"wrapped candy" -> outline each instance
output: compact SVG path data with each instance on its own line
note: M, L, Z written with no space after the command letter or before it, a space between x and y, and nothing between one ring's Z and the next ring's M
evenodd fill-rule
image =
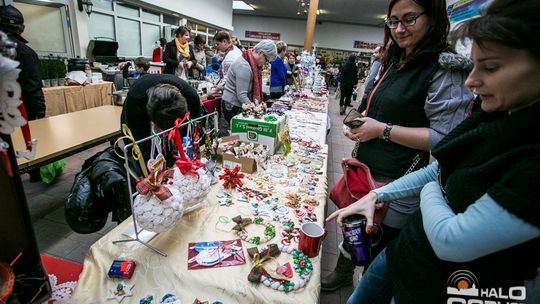
M137 187L138 196L134 199L133 210L137 223L146 230L159 233L168 230L178 223L181 219L184 211L183 198L182 194L176 189L165 184L168 179L172 177L172 170L160 171L161 168L150 168L151 171L148 177L138 182Z

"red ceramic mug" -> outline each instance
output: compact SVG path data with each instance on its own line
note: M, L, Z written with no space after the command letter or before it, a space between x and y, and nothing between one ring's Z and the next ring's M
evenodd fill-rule
M318 224L314 222L307 222L302 225L300 229L300 233L298 249L302 251L304 254L310 258L312 258L318 255L321 244L328 232Z

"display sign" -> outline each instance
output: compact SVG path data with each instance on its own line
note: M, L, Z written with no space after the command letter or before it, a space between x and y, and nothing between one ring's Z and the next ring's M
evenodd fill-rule
M483 10L485 6L489 4L490 0L461 0L452 4L447 7L447 13L451 23L462 21L480 15L481 11Z
M279 41L280 39L280 33L265 32L253 31L245 31L245 36L246 38L263 39L269 39Z
M374 43L362 41L354 41L354 48L367 49L375 49L378 45L378 43Z

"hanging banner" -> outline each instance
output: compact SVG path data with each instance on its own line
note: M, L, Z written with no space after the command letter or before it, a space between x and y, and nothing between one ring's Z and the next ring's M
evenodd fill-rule
M373 43L362 41L354 41L354 48L367 49L375 49L378 45L377 43Z
M265 32L251 31L245 31L245 38L264 39L269 39L279 41L280 39L280 33Z
M454 23L468 19L478 16L491 1L492 0L461 0L452 4L447 7L447 13L451 23Z

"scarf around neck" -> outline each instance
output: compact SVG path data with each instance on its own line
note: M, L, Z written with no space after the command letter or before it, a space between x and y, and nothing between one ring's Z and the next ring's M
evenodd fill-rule
M242 55L244 59L248 62L252 70L253 78L252 84L253 84L252 90L254 99L258 99L259 102L263 102L262 87L262 74L261 67L258 66L255 59L253 55L253 49L249 49L245 51L242 51Z
M189 57L189 44L186 42L183 44L180 43L178 38L175 38L175 42L177 50L181 55L182 57L187 58Z

